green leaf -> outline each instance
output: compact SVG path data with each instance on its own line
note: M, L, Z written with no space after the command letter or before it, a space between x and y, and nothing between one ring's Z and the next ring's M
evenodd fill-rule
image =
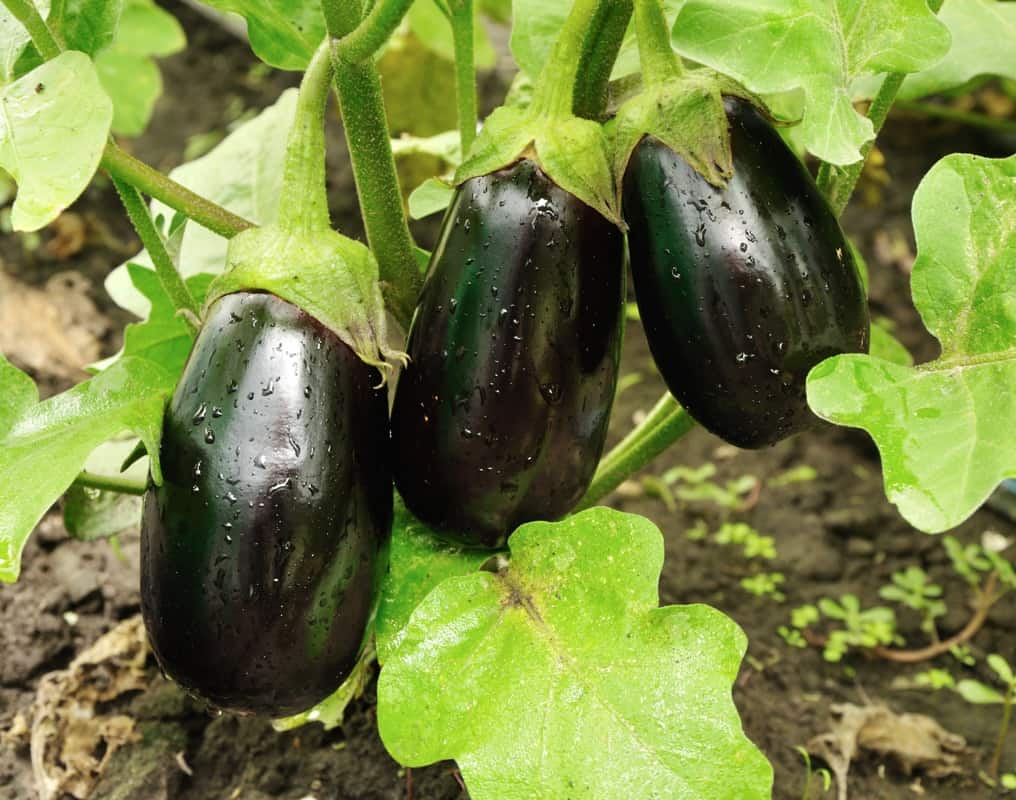
M415 189L408 198L409 214L414 219L421 219L444 210L450 205L456 189L439 178L430 178Z
M182 373L194 339L191 329L177 313L172 301L166 293L154 270L132 263L127 265L127 270L135 287L150 303L150 311L145 321L127 325L124 334L124 345L121 351L115 358L132 357L144 358L161 366L176 381ZM214 275L200 274L187 278L186 282L192 296L198 304L202 304Z
M520 527L510 538L511 565L496 574L484 571L442 581L417 608L381 672L378 687L378 729L387 748L399 762L412 767L454 757L474 800L530 800L535 797L608 800L631 797L633 791L670 800L710 797L769 798L773 770L743 733L730 691L747 643L741 629L719 612L704 605L658 607L658 582L663 560L663 538L647 519L597 507L557 523L535 522Z
M124 0L64 0L58 4L50 3L51 7L55 7L56 13L51 12L47 20L49 27L57 33L67 49L80 51L93 56L111 43L115 35L124 5Z
M454 61L454 42L450 23L433 0L417 0L410 8L406 18L410 29L424 45L449 61ZM478 68L491 68L496 60L496 53L483 25L477 20L474 26L474 55L475 63Z
M10 173L19 187L12 215L13 229L23 231L38 230L54 219L82 193L98 167L110 128L112 104L102 88L90 59L81 52L67 51L0 90L0 167Z
M937 17L949 28L953 44L945 57L929 68L908 76L897 95L898 99L912 100L958 87L977 77L995 75L1016 79L1016 47L1012 46L1016 38L1016 4L997 0L946 0ZM855 87L855 96L873 97L881 80L877 78L864 81L860 87Z
M306 68L313 54L324 38L326 31L320 0L207 0L208 4L223 11L238 13L246 19L252 49L261 60L278 69L298 71ZM346 3L352 0L339 0Z
M15 581L20 569L20 555L27 537L44 513L70 485L95 447L126 430L140 436L150 454L158 454L164 404L173 387L171 377L157 365L141 359L123 359L101 374L39 404L34 384L0 356L0 395L5 399L0 411L0 581ZM157 458L151 464L154 480L162 481Z
M15 66L22 54L30 43L31 39L27 29L10 12L4 5L0 3L0 85L8 83L17 77ZM50 0L35 0L34 4L44 18L49 14Z
M163 91L161 74L152 57L170 55L183 49L187 43L184 32L174 17L149 0L127 0L115 40L95 57L95 66L103 86L113 101L114 111L112 126L114 133L126 136L138 136L147 125L156 101Z
M95 489L73 484L65 495L63 506L64 523L69 534L76 539L86 541L112 537L129 530L135 530L140 526L142 511L142 496ZM130 479L142 485L146 482L148 471L148 460L145 456L136 461L122 473L120 467L136 448L139 439L128 437L102 443L89 454L82 468L88 474Z
M458 165L462 159L459 132L451 129L432 136L422 137L405 134L391 140L392 153L397 158L418 155L427 155L434 156L451 165Z
M381 594L375 624L378 659L383 665L398 645L412 613L431 590L447 578L468 574L475 571L496 553L488 549L469 548L446 541L410 513L400 498L396 501L389 560L389 568L381 588Z
M856 77L866 73L917 71L933 64L949 50L949 31L932 15L925 0L831 0L819 4L809 0L688 0L680 11L674 30L674 40L680 54L729 75L761 95L801 89L806 103L800 131L807 149L823 160L840 165L860 160L860 147L874 136L871 122L853 109L849 88Z
M832 357L815 367L808 377L808 403L816 413L834 423L867 429L880 449L887 495L911 524L927 532L939 532L958 525L978 508L1004 478L1016 475L1016 334L1016 295L1013 290L1016 249L1016 156L999 161L954 153L938 162L921 182L912 202L918 253L911 278L914 303L929 330L942 342L941 358L913 368L858 354Z
M286 142L295 112L297 93L295 89L284 92L276 103L236 129L209 153L170 172L170 177L201 195L258 224L274 222L281 187ZM228 241L196 224L188 223L183 233L178 261L181 274L187 277L201 273L218 274L225 268ZM127 269L127 262L150 266L152 262L145 251L112 271L105 281L105 288L117 304L144 319L149 312L150 304L147 298L134 287ZM170 220L174 215L173 210L156 200L152 205L153 216Z
M955 691L961 695L967 702L980 705L995 704L1003 704L1005 700L1002 694L993 688L975 680L966 679L960 681L956 684Z
M1008 686L1013 685L1016 681L1013 671L1009 664L1001 655L995 654L989 654L986 659L988 664L991 668L999 677L1002 682Z
M346 708L352 702L361 697L374 672L373 667L376 661L375 649L369 644L370 630L367 631L368 644L349 675L336 691L308 710L288 717L273 720L272 724L275 730L280 731L292 730L310 723L321 723L326 730L330 730L342 724Z
M883 319L875 319L871 327L871 334L869 352L871 356L897 365L908 366L913 365L913 358L905 346L896 339L885 325Z

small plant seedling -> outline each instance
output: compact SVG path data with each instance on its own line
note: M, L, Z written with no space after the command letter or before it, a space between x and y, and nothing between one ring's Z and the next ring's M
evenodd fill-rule
M759 558L769 560L773 559L777 556L774 540L771 536L763 535L746 523L724 523L714 535L714 540L720 544L741 545L745 559L752 559Z
M891 575L892 584L882 587L879 594L884 599L900 603L916 611L921 614L921 630L937 641L938 638L934 620L946 614L946 604L941 600L942 588L932 583L926 573L920 567L910 566Z
M780 588L785 583L785 577L782 573L760 573L740 580L740 586L746 591L758 597L768 597L779 603L784 602L786 597Z
M902 639L896 632L895 613L889 608L881 606L863 609L857 596L852 594L841 595L839 602L835 601L830 598L821 598L817 607L827 618L841 622L844 627L830 631L824 646L823 656L828 662L839 662L851 647L868 648L904 643Z
M832 784L832 776L830 771L824 768L814 769L808 750L804 747L799 745L794 748L801 756L805 764L805 779L801 796L801 800L811 800L812 796L812 787L817 776L820 779L822 788L822 794L828 792Z

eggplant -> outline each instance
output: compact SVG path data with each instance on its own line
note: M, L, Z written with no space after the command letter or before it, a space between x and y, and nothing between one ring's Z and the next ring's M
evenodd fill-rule
M651 136L644 137L634 151L623 178L623 215L629 227L629 253L638 306L652 355L669 389L695 420L728 442L747 449L769 445L816 423L805 401L805 381L810 368L831 355L868 350L869 314L863 285L849 246L835 216L806 169L764 117L746 101L725 99L733 159L733 176L723 189L711 185L673 150Z
M496 546L518 525L531 520L560 518L575 506L589 484L603 448L617 380L623 317L623 237L616 225L556 184L531 160L524 159L509 167L462 183L446 215L408 338L409 365L398 382L392 414L395 482L409 509L424 521L468 543Z
M141 548L141 590L143 614L153 649L163 671L192 693L223 710L282 716L308 709L338 687L355 664L370 614L383 550L391 527L392 497L387 398L378 371L362 362L335 334L295 306L270 294L244 292L224 296L211 307L165 416L161 448L162 486L150 486L145 496Z

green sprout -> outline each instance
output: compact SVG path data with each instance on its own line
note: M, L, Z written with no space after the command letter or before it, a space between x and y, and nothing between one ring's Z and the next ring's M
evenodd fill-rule
M801 796L801 800L810 800L813 778L817 775L821 780L823 793L829 792L832 782L832 777L830 771L824 768L814 769L809 753L806 748L799 746L795 746L795 750L801 755L805 763L806 776Z
M774 540L771 536L763 535L753 528L745 523L724 523L714 535L714 540L720 544L730 544L742 546L744 555L746 559L760 558L770 560L776 558L776 550Z
M904 570L894 573L891 578L893 584L882 587L879 593L881 598L900 603L922 615L921 630L937 641L938 637L935 622L936 618L943 616L946 612L946 604L941 600L942 588L930 582L928 575L920 567L910 566Z
M844 627L830 631L824 647L823 656L828 662L839 662L851 647L864 648L868 649L902 642L901 637L897 636L895 615L892 609L884 607L861 608L859 599L854 594L846 594L841 596L839 603L829 598L820 598L818 605L819 609L827 618L841 622Z
M740 586L750 593L758 597L768 597L778 602L783 602L786 598L780 589L785 580L784 574L778 573L760 573L753 576L741 579Z

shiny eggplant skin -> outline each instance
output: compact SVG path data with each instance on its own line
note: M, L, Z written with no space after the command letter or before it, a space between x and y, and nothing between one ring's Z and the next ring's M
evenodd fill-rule
M562 517L574 507L589 484L603 447L617 379L623 315L623 238L618 228L590 207L554 184L532 161L522 160L509 168L467 181L460 187L447 214L411 330L408 348L411 361L398 383L392 416L395 482L408 507L423 520L470 543L497 545L521 522Z
M849 247L835 217L807 171L761 114L743 100L725 100L730 127L734 172L725 189L714 188L680 157L658 140L646 136L635 149L623 181L623 213L629 228L629 250L638 305L651 352L671 392L699 423L728 442L743 448L763 447L805 429L815 421L805 402L805 378L812 367L830 355L868 350L869 316L864 290Z
M391 527L392 501L387 400L377 370L364 364L347 345L305 312L269 293L236 293L215 302L197 338L164 420L161 453L164 485L149 488L145 498L141 548L141 590L143 614L153 648L163 671L195 695L224 710L281 716L305 710L334 691L354 665L369 616L379 564Z

